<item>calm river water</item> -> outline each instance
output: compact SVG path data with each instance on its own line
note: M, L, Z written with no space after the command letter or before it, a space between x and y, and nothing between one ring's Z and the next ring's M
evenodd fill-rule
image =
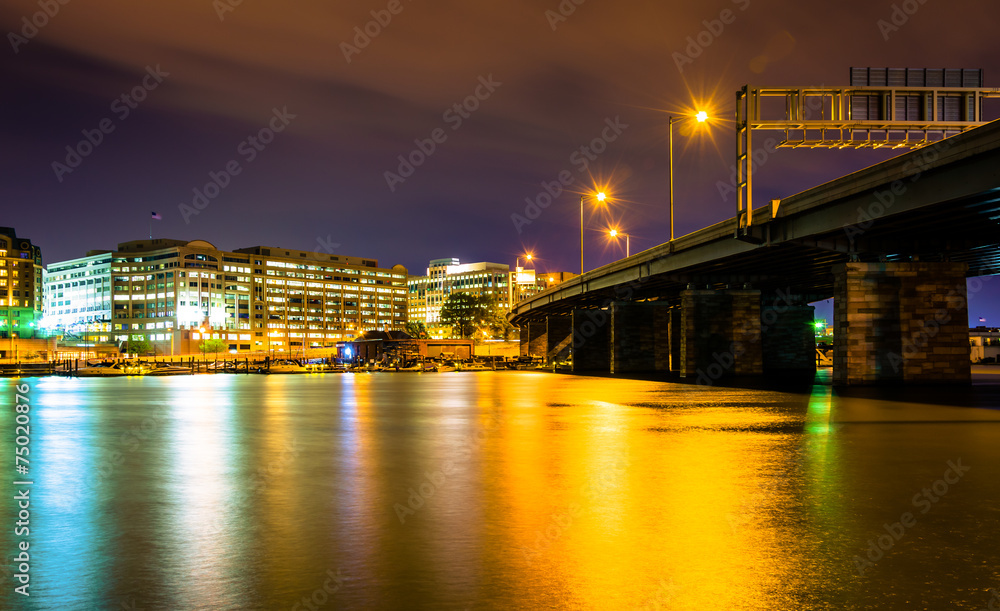
M11 559L27 541L30 566L11 563L0 569L0 609L107 610L136 609L796 609L986 609L1000 584L1000 419L995 392L981 386L977 395L841 396L822 383L790 393L528 372L258 376L208 375L167 378L29 379L29 474L15 473L15 380L0 380L0 482L0 553ZM30 533L15 534L20 502L27 489ZM30 598L16 593L20 568L28 568Z

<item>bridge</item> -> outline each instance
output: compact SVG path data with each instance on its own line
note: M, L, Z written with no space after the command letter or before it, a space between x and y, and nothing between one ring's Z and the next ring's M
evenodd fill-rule
M517 303L508 318L521 329L522 354L544 357L550 361L571 360L573 371L636 372L671 371L704 384L730 375L757 375L815 371L815 357L812 302L834 297L834 383L847 385L886 382L969 382L970 376L966 277L1000 274L1000 121L995 121L752 210L752 222L741 227L735 217L591 271Z

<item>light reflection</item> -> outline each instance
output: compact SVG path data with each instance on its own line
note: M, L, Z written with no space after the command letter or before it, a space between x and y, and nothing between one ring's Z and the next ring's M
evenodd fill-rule
M812 435L827 435L837 426L831 426L830 420L831 416L832 390L830 386L816 384L812 388L807 407L805 427L806 432Z
M386 496L379 491L381 467L377 429L378 411L371 398L372 376L342 374L335 377L337 392L330 397L326 415L331 427L339 432L329 445L337 450L328 458L332 471L330 481L325 483L325 487L335 490L335 494L324 500L319 509L324 518L323 522L332 534L329 543L331 555L324 568L343 571L353 580L366 583L385 577L376 569L382 550L378 545L365 544L384 522L378 518L387 509L378 505Z
M46 518L36 542L57 564L39 562L38 591L70 578L76 590L50 599L60 608L111 608L138 591L136 608L289 608L322 585L326 571L342 571L349 581L325 608L477 608L479 600L520 601L532 608L820 609L827 589L853 582L850 559L895 511L905 511L912 492L938 473L959 439L977 467L992 457L988 427L851 426L851 454L841 451L845 435L836 423L847 413L881 422L888 413L934 410L935 419L954 418L956 408L844 399L819 383L806 395L527 372L484 372L479 374L278 376L192 376L158 379L50 380L36 386L40 515ZM126 431L150 416L156 424L110 477L100 481L93 476ZM404 523L393 509L450 461L458 464ZM891 479L905 450L908 465L921 467L903 482ZM911 552L901 545L878 568L897 566ZM955 515L944 502L933 509L942 519ZM906 541L926 550L922 534ZM939 443L929 457L915 450ZM62 489L83 491L77 502ZM289 442L299 451L284 461Z
M169 504L163 536L169 547L168 558L174 568L170 585L177 608L194 608L205 605L219 607L232 600L234 593L225 588L237 546L237 516L233 513L240 484L234 477L237 467L232 440L234 432L234 388L236 376L215 376L164 379L163 383L177 389L168 414L160 414L158 426L166 429L166 459L171 464L167 484Z
M594 399L592 389L585 387L567 396L574 405L566 416L577 416L583 426L573 434L562 437L565 443L553 448L560 456L553 458L567 484L566 497L569 501L545 524L545 537L552 545L553 559L565 555L575 560L578 569L567 575L566 583L579 601L608 600L605 586L591 578L595 573L603 571L609 580L627 582L634 574L639 549L632 532L634 514L627 510L633 492L629 451L631 439L629 422L631 410L625 405ZM607 557L616 556L619 562L607 563Z
M845 519L842 490L843 480L840 447L841 440L837 434L844 426L833 421L833 387L817 384L812 387L807 406L804 429L806 434L802 442L800 463L807 486L808 506L812 507L817 517L833 529L839 521Z
M105 538L98 533L109 525L103 522L98 509L102 499L111 496L108 491L117 466L110 451L100 452L109 440L97 438L95 431L101 429L99 422L109 416L89 409L84 383L72 379L49 378L42 380L24 380L32 387L28 394L31 411L30 471L26 479L36 484L18 489L28 489L30 497L30 556L50 560L43 565L33 562L31 594L44 596L48 604L63 608L71 608L79 598L96 598L103 588L102 569L106 568L106 559L96 552L99 542ZM74 592L68 592L60 586L67 581L74 583ZM6 557L11 548L5 547L2 554ZM44 528L39 518L44 515Z
M309 490L319 482L311 484L302 478L297 463L302 452L302 439L292 420L302 407L298 402L290 400L301 382L288 375L268 375L261 382L261 411L251 450L246 458L251 469L245 480L249 488L245 492L249 514L259 526L259 541L255 553L263 554L260 578L263 590L269 592L291 592L313 590L317 567L311 567L304 558L316 555L322 548L322 541L308 535L304 513L313 509L316 499L309 500ZM312 382L323 380L317 376L300 376Z

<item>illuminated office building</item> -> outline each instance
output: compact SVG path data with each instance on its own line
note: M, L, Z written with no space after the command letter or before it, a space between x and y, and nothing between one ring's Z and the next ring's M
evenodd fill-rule
M161 354L195 353L204 339L224 339L230 351L295 353L310 348L331 348L368 330L401 330L407 322L406 275L405 267L379 268L377 260L263 246L224 251L205 241L154 239L121 243L115 251L90 251L86 257L49 265L45 274L46 302L45 326L109 334L117 344L145 339Z
M29 239L17 236L14 228L0 227L0 337L8 341L0 348L4 355L9 350L12 357L14 353L13 341L17 339L35 339L39 334L39 325L42 314L42 257L40 248L33 245Z
M451 328L440 323L441 307L450 295L456 293L467 293L475 295L488 295L502 312L508 312L516 302L538 293L575 275L564 272L556 272L549 274L536 274L535 270L518 267L513 272L507 264L484 262L463 264L456 258L430 260L426 276L410 276L408 281L409 287L409 321L424 323L429 335L435 338L450 337Z
M509 266L504 264L484 262L461 264L458 258L430 260L426 276L412 276L408 279L409 289L409 321L424 323L431 338L443 338L451 335L451 327L440 323L441 308L447 298L453 293L466 293L474 295L487 295L494 300L502 311L509 311L509 294L508 287Z

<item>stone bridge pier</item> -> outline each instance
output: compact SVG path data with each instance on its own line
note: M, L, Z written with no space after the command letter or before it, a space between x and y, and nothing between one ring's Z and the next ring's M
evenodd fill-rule
M544 322L531 322L520 330L523 353L545 357L548 364L572 355L573 372L631 373L676 371L682 379L707 385L727 377L815 373L814 308L807 303L808 297L783 291L763 292L754 289L682 290L679 306L665 301L614 302L604 309L578 309L569 314L548 316ZM834 268L835 302L834 322L835 336L833 382L838 385L858 385L888 382L937 383L968 383L971 378L967 318L966 264L918 262L843 263Z
M610 345L612 322L608 310L598 309L575 309L572 313L572 339L571 344L573 357L572 364L572 372L608 372L611 367L611 352Z
M572 337L572 316L566 315L551 315L546 318L546 346L544 354L546 364L566 360L571 353Z
M676 317L672 308L665 302L614 302L608 310L611 323L610 354L610 373L666 372L671 370L670 333L678 331L671 322Z
M919 383L969 383L971 379L966 275L967 265L962 263L916 262L890 262L868 263L852 262L834 266L835 291L834 300L834 383L841 385L870 384L888 382Z
M522 356L542 356L547 348L547 324L544 322L529 322L521 327L520 332L520 339L519 354Z
M759 375L764 371L761 343L761 294L759 290L694 290L690 289L681 292L680 355L680 377L702 384L710 384L719 379L736 375Z

